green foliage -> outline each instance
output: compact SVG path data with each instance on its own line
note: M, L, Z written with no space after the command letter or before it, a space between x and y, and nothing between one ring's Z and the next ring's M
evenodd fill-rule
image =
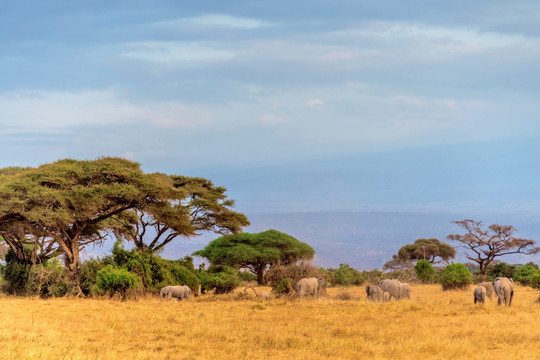
M500 262L495 264L488 267L487 272L488 277L492 282L495 278L500 277L504 277L513 278L516 271L516 267L515 265L511 265L505 262Z
M169 284L178 284L187 285L192 291L196 291L200 283L199 279L196 275L194 269L191 272L190 268L194 268L192 262L190 267L185 261L166 261L165 259L165 264L167 264L168 272L170 276L167 280ZM164 286L167 284L163 284Z
M9 261L6 265L4 273L4 282L3 291L7 293L18 295L26 295L26 287L30 273L31 269L31 265L21 263L14 261Z
M36 295L43 298L56 297L62 297L69 293L73 293L75 290L75 286L69 279L68 275L62 265L57 258L53 258L44 263L31 266L26 286L26 295Z
M519 282L523 285L528 286L528 285L532 285L533 282L536 283L536 279L535 278L540 276L540 273L534 266L530 265L525 265L520 267L515 271L513 279Z
M357 286L361 284L366 281L366 277L362 273L346 264L340 264L340 268L331 272L329 268L330 274L330 281L333 286L348 286L355 285Z
M240 280L238 276L236 271L232 268L225 266L216 266L208 268L208 271L202 271L198 272L202 293L213 290L215 294L220 294L232 292L236 287L240 285Z
M467 269L464 264L459 263L451 264L444 268L440 275L439 282L442 284L443 290L456 289L466 289L472 282L472 275Z
M127 290L139 288L140 284L140 278L136 275L131 273L125 269L115 267L111 265L108 265L97 272L96 283L97 287L104 292L112 296L117 292L121 294L123 299L127 298Z
M295 294L295 291L292 284L291 279L287 278L283 278L277 285L277 286L273 288L273 292L278 296L283 295Z
M248 271L238 271L238 276L242 282L248 282L255 281L257 280L257 276L254 274Z
M427 259L420 259L415 265L416 276L418 280L422 281L424 283L431 283L434 281L435 275L435 269Z
M107 256L107 257L95 259L94 258L87 260L82 263L81 270L80 287L82 291L85 296L94 295L100 294L101 292L97 287L97 273L102 269L108 265L113 265L114 263L112 256Z
M432 237L431 239L418 239L412 244L408 244L400 248L397 255L396 260L409 261L414 261L423 259L427 260L431 263L435 263L437 258L440 258L442 261L447 262L455 257L456 251L452 246Z
M193 254L207 259L213 264L221 264L237 268L246 268L253 273L257 275L257 280L259 284L263 283L263 278L264 272L269 265L280 264L287 265L296 263L298 261L312 259L315 252L308 244L301 242L293 237L275 230L270 230L258 233L241 233L223 236L210 242L204 249L194 252Z
M366 271L362 271L362 274L365 278L367 282L372 283L376 283L381 279L382 275L382 271L381 271L378 269L371 269L373 270Z

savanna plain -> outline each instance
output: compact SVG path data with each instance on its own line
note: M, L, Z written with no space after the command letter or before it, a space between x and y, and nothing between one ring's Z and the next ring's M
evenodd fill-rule
M482 305L474 305L472 291L442 291L439 285L411 285L411 300L386 303L367 302L364 287L328 288L320 301L309 299L292 300L278 299L266 300L240 296L241 288L234 295L207 295L180 302L162 302L155 296L132 301L123 301L107 299L50 299L7 297L0 298L0 335L2 359L302 359L501 359L540 359L540 307L538 291L528 287L516 286L513 305L508 308L497 306L496 297Z

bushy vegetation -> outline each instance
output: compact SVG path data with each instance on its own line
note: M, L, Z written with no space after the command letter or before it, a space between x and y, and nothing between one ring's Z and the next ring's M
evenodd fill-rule
M511 265L505 262L500 262L495 264L488 267L487 272L488 279L491 281L498 277L504 277L513 278L515 273L517 269L516 265Z
M351 286L353 285L358 286L366 281L366 276L357 270L351 267L347 264L340 264L340 267L337 269L327 269L330 276L330 281L333 286Z
M326 283L329 275L309 263L305 262L298 263L300 264L280 265L275 265L267 272L266 277L269 286L273 287L273 292L278 295L283 294L289 294L293 292L295 284L302 278L317 277L324 277Z
M435 278L435 269L428 260L424 259L420 259L415 265L415 267L416 275L417 279L424 283L428 284L433 282Z
M527 286L531 286L536 289L540 283L540 273L535 265L536 264L527 264L520 267L515 271L514 276L514 280L519 282L523 285Z
M97 288L112 297L117 292L121 294L123 299L126 298L128 290L136 289L140 287L141 278L125 269L112 266L113 265L108 265L97 272L96 281Z
M202 271L198 273L201 285L201 289L202 293L213 290L215 294L220 294L232 292L241 282L236 271L230 267L222 265L212 266L206 271Z
M442 286L443 290L458 289L467 289L472 282L472 276L464 264L459 263L455 263L449 265L441 272L439 280Z

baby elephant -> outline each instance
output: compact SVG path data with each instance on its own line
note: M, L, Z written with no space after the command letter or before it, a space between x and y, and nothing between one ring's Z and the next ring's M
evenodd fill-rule
M478 302L482 304L484 304L486 296L487 291L485 287L481 286L477 286L474 290L474 304L476 304Z
M188 300L191 294L191 290L188 286L184 285L185 286L167 286L162 288L160 292L160 301L163 301L163 296L167 296L167 301L170 301L173 297L178 299L180 300L184 299Z

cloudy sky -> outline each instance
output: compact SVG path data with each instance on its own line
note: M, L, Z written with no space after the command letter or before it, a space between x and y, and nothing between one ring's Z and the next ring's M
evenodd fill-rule
M525 171L521 165L537 163L534 143L540 134L540 75L540 4L536 1L354 1L350 0L246 1L129 1L13 1L0 4L0 140L2 144L0 166L42 164L62 158L92 159L101 156L121 156L140 162L147 171L194 174L211 174L213 169L310 164L324 159L325 164L344 163L352 157L364 157L361 163L391 168L401 163L400 179L407 179L432 165L461 172L460 165L473 172L476 162L467 162L468 153L454 152L444 158L449 167L441 166L439 157L429 163L410 161L403 169L403 154L447 153L445 149L497 149L513 146L513 157L521 158L519 164L509 164L533 180L540 172L536 165ZM369 204L392 203L388 198L404 191L399 189L379 200L371 190ZM493 176L489 182L498 190L497 174L506 172L490 167ZM374 165L365 156L383 156L382 162ZM374 189L380 184L377 172L370 174ZM422 199L427 203L449 202L437 197ZM474 192L483 186L484 179L476 178ZM233 195L243 198L234 184L222 184L233 187ZM482 160L492 158L483 151Z

